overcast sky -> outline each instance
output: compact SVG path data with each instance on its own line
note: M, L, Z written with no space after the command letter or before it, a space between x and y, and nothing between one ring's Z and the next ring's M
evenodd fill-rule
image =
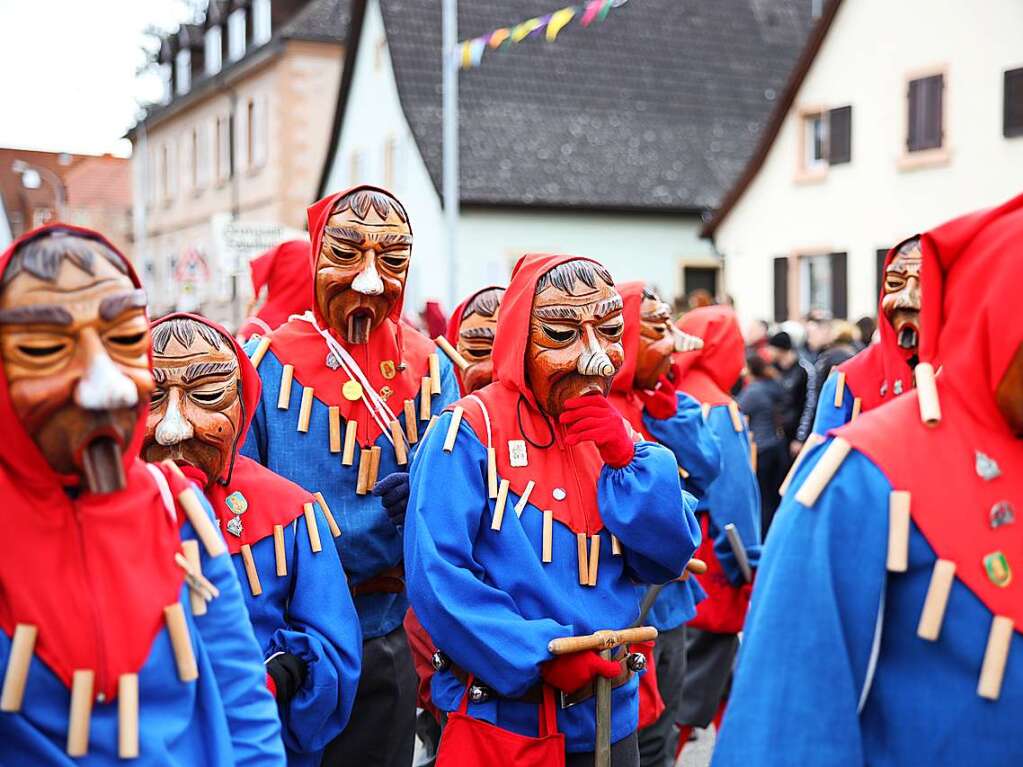
M139 101L154 100L161 91L156 76L137 78L136 71L143 61L144 31L149 24L167 29L189 19L192 12L186 0L0 0L0 146L86 153L114 152L126 156L130 151L130 143L119 139L134 122Z

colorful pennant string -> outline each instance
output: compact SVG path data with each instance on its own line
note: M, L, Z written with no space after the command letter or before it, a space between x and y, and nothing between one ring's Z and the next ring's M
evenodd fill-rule
M539 37L542 33L547 42L554 42L562 30L577 17L583 27L588 27L595 21L604 21L612 9L625 5L629 0L588 0L585 2L566 7L546 15L532 18L510 27L501 27L489 33L459 43L458 58L462 69L469 69L480 66L485 50L498 51L527 39Z

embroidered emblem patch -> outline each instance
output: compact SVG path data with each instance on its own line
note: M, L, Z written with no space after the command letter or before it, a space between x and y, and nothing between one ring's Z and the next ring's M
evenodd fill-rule
M1012 524L1015 520L1015 515L1014 508L1010 502L1006 501L999 501L992 506L989 512L989 520L991 528L994 529L1005 525Z
M1012 577L1011 569L1005 555L1000 551L996 551L984 556L983 563L987 574L992 583L1001 588L1007 587L1011 583Z
M528 465L528 459L526 443L524 440L508 440L509 459L511 467L524 467Z
M243 494L239 491L234 491L225 498L225 503L230 511L236 515L241 515L248 509L248 503Z
M390 360L385 360L380 363L380 370L385 379L393 379L396 375L397 369L394 361Z
M1001 476L1001 471L999 466L996 461L982 452L978 450L975 453L975 468L977 475L986 481L990 481Z

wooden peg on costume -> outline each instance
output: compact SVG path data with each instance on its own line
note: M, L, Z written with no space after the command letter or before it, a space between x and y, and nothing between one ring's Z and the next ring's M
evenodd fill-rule
M193 574L201 574L201 560L198 541L192 540L183 540L181 544L182 552ZM207 601L203 593L190 587L189 601L192 614L197 616L206 614L207 610Z
M444 336L439 336L434 339L436 344L461 371L465 371L470 364Z
M600 538L599 534L593 534L590 539L590 547L588 565L588 574L587 585L591 587L595 587L597 583L600 547Z
M914 369L919 409L921 420L930 427L936 426L941 421L941 411L940 402L936 386L935 373L933 366L929 363L921 362Z
M578 574L579 580L579 584L584 586L588 584L589 570L587 555L588 549L588 541L586 533L580 532L576 534L577 538Z
M438 355L434 352L429 355L429 366L430 392L433 396L441 393L441 381Z
M738 405L734 400L730 400L727 406L731 419L734 431L740 434L743 430L743 422Z
M379 471L381 456L381 448L375 445L370 448L370 457L371 461L368 481L367 490L371 490L377 483L379 476Z
M241 544L240 550L251 594L255 597L261 595L262 591L261 585L251 549L250 544Z
M341 452L342 446L342 437L340 423L340 410L338 406L329 406L328 411L329 437L329 449L331 453L337 453Z
M520 497L518 502L514 505L514 510L517 516L520 518L528 502L531 493L535 486L535 482L533 480L529 480L526 487Z
M297 430L302 433L307 433L309 429L312 405L314 393L314 387L303 387L300 408Z
M37 627L30 624L18 623L15 627L3 682L2 692L0 692L0 711L7 712L18 712L22 705L28 673L38 633Z
M839 408L843 407L846 376L843 371L836 371L836 386L834 400L834 407Z
M436 415L431 416L426 428L423 433L423 439L425 440L426 437L435 424L440 418Z
M130 759L139 757L139 690L137 674L131 673L120 674L118 681L118 756L122 759Z
M282 410L288 410L290 403L290 397L294 371L293 365L289 364L285 364L282 370L277 407Z
M356 488L356 495L366 495L369 489L368 485L372 461L369 448L360 448Z
M622 553L621 546L619 539L615 536L611 534L611 542L612 556L621 556Z
M315 553L321 552L322 548L317 522L316 521L314 508L312 503L306 503L302 506L311 550Z
M910 529L910 510L911 494L906 491L892 491L889 496L889 524L887 558L886 569L891 572L905 572L908 567L908 553Z
M253 366L258 369L260 364L271 344L271 338L268 336L263 336L260 340L250 359Z
M275 569L277 577L283 577L287 575L287 565L283 525L278 524L273 527L274 546L275 554Z
M861 398L857 397L854 397L850 420L851 421L856 419L861 412L862 404Z
M955 574L956 566L952 560L936 559L917 629L917 634L920 638L931 641L936 641L940 634L944 616Z
M850 443L840 437L835 437L796 493L795 500L805 506L810 507L816 503L818 498L846 458L851 449Z
M348 466L352 466L354 462L357 433L357 423L355 419L347 421L345 429L344 445L342 456L342 465Z
M408 463L407 456L407 450L404 433L398 420L391 420L389 426L393 444L396 464L400 466L404 466Z
M218 556L226 552L226 546L220 534L203 507L194 488L190 486L180 492L177 499L193 528L210 556ZM170 465L179 476L184 479L183 472L171 461L163 461L164 466Z
M313 493L323 512L329 527L331 531L332 537L337 538L341 536L341 531L324 497L321 492L318 491Z
M824 442L824 437L816 433L811 433L808 437L794 461L779 489L779 495L784 496L802 461L809 452L814 448Z
M1012 619L1004 616L993 616L978 684L977 693L980 697L994 701L999 699L1009 652L1014 631L1014 623Z
M507 498L510 485L509 480L502 479L499 486L491 529L495 531L500 531L507 502Z
M411 398L404 401L404 412L406 428L406 432L409 444L416 444L418 440L418 427L416 415L415 404Z
M487 447L487 458L488 497L492 499L497 498L498 490L497 465L496 452L494 447Z
M701 413L704 420L707 420L710 414L711 406L709 403L701 403Z
M542 562L549 564L552 560L553 515L551 510L543 510L543 516L542 539Z
M198 670L186 619L180 602L176 602L164 607L165 622L171 642L179 677L182 682L190 682L198 678Z
M443 445L443 451L448 453L452 452L454 446L458 431L464 412L464 408L458 404L454 409L452 416L445 438Z
M86 756L88 752L93 695L95 673L90 669L79 669L73 671L72 679L66 751L69 756L76 757Z

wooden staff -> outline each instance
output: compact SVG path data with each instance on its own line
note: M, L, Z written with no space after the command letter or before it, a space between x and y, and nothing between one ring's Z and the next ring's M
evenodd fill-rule
M251 549L250 544L242 544L240 550L251 594L255 597L261 595L262 591L261 585Z
M278 409L287 410L290 404L290 396L294 370L293 365L287 364L283 366L281 378L277 405Z
M30 665L38 632L37 627L30 624L19 623L15 627L2 689L0 693L0 711L7 712L16 712L20 711L23 700Z
M187 623L182 606L178 601L164 608L165 621L171 642L179 677L182 682L191 682L198 678L198 671Z
M470 364L444 336L439 336L434 339L436 344L463 373Z
M94 671L90 669L73 670L66 750L67 754L72 757L81 757L86 756L88 752L90 723L93 700L94 678Z
M297 430L302 433L307 433L309 429L312 403L313 401L314 387L303 387L301 400L299 417Z
M315 516L314 508L312 503L306 503L302 506L307 529L311 549L315 553L322 551L322 546Z
M276 576L282 577L287 575L287 565L283 526L278 524L274 526L273 530L275 554Z
M250 359L253 366L258 369L261 362L271 344L271 338L268 336L264 336L260 340Z
M139 754L139 728L138 724L139 704L138 674L130 673L119 675L118 684L118 756L122 759L138 758Z
M331 531L332 537L337 538L341 536L341 531L324 497L321 492L318 491L313 493L323 512L329 527Z

